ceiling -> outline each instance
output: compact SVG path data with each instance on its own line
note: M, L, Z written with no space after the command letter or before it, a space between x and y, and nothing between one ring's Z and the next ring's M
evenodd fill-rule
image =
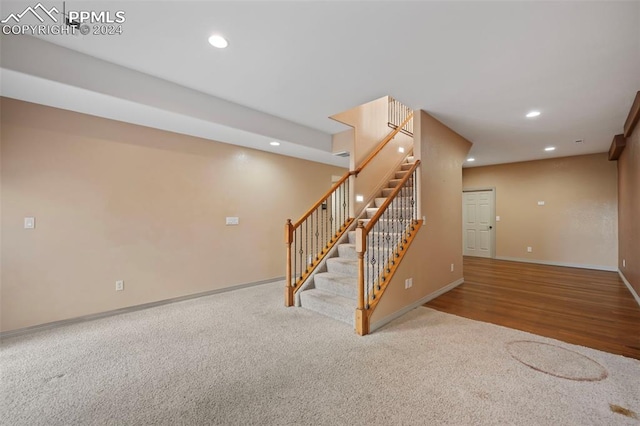
M201 98L239 108L281 122L279 128L296 127L296 131L278 138L286 143L277 149L308 149L307 157L330 163L330 135L346 128L327 117L382 96L391 95L414 109L424 109L474 143L470 156L476 157L475 166L608 151L613 135L620 133L636 92L640 89L640 2L402 2L398 1L198 2L175 1L155 2L66 2L66 9L126 11L122 36L38 36L49 42L159 79ZM86 80L77 55L72 63L64 63L58 83L142 104L130 94L116 95L105 88L118 72L125 81L130 81L120 69L95 64L93 87ZM52 61L63 61L61 49L56 55L31 57L33 72L2 59L3 78L33 75L48 81ZM176 108L172 113L219 125L221 120L178 108L165 101L155 103L151 95L144 100L145 106L160 111ZM274 137L272 132L229 122L221 123L230 128L265 136L255 147ZM222 33L229 41L228 49L213 49L206 40L213 33ZM2 17L29 4L2 2ZM3 85L3 94L21 98L17 84ZM525 113L537 109L542 115L527 120ZM555 152L544 152L546 146L556 146Z

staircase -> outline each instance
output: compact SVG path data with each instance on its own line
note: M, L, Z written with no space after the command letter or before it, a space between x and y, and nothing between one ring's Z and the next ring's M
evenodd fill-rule
M299 302L301 307L314 311L349 324L354 325L358 294L358 256L356 252L356 230L350 230L343 242L338 243L336 256L328 258L325 263L313 277L311 283L299 293ZM387 198L401 182L402 179L412 167L415 161L413 157L408 157L395 173L393 178L389 180L387 187L382 189L379 197L375 198L374 203L375 207L365 208L363 215L359 219L365 226L376 214ZM379 230L384 231L386 235L395 235L390 243L387 239L386 244L397 244L401 234L393 234L390 224L385 225L383 218ZM383 239L373 233L369 236L368 245L373 247ZM402 197L413 191L413 185L403 187L398 197Z

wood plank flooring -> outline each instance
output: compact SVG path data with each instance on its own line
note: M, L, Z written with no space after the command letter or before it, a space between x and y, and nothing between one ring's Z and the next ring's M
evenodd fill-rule
M640 359L640 307L616 272L601 271L532 264L471 257L464 257L464 271L465 283L424 305L445 312L472 319L496 324L624 356Z

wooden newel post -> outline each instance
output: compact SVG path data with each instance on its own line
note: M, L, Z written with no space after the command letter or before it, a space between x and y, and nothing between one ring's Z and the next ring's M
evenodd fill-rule
M365 297L364 262L364 253L366 249L366 234L362 221L359 221L356 229L356 250L358 257L358 306L356 312L355 324L356 332L360 335L365 335L369 333L369 323L368 312L365 308Z
M294 305L294 283L292 279L291 254L291 246L293 239L293 226L291 222L291 219L287 219L285 226L285 231L286 257L285 300L285 306L290 307Z

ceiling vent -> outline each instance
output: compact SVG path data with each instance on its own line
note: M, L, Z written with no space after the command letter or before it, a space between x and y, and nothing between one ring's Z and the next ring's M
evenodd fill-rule
M351 154L347 151L340 151L332 154L332 155L340 157L349 157L350 155Z
M584 143L584 140L582 139L578 139L574 141L576 144L580 144Z

